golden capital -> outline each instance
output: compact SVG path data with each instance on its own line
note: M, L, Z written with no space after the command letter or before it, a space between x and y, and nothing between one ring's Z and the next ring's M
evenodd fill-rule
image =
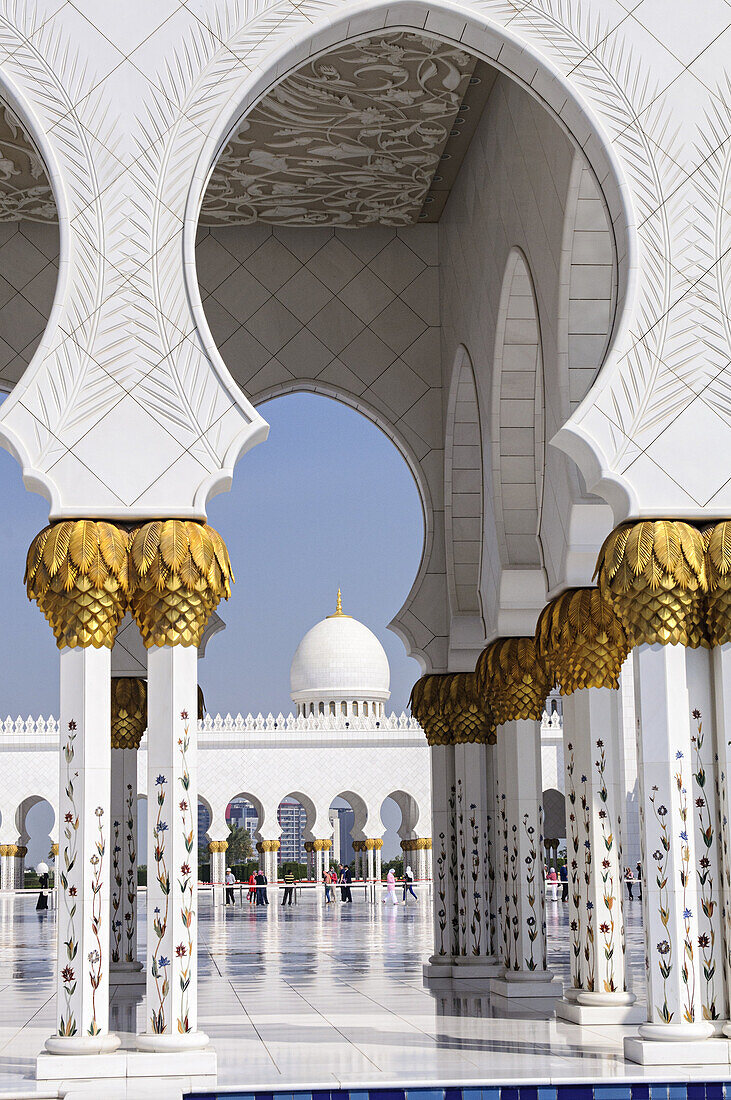
M304 842L304 847L305 851L310 852L314 851L314 842L310 840Z
M496 640L485 649L478 659L475 672L478 689L488 700L495 724L500 725L509 721L523 719L541 720L550 686L548 675L537 655L534 638L525 637L510 637Z
M16 845L1 844L0 847L0 857L6 857L15 855Z
M112 647L118 625L126 610L128 590L128 534L113 523L81 519L64 521L49 525L34 538L27 555L25 578L28 598L35 601L53 629L58 647Z
M707 612L706 621L708 640L712 646L721 646L731 641L731 522L726 520L707 528L703 533L708 590L706 601Z
M224 852L228 849L228 841L224 840L217 841L210 841L208 845L208 850L210 854Z
M50 853L51 857L54 858L58 856L59 852L59 845L56 841L51 844Z
M16 845L16 855L20 858L24 858L27 854L27 850L28 852L27 846L23 845Z
M147 724L147 682L141 677L113 677L111 681L111 748L116 749L138 749Z
M265 840L260 842L262 848L259 848L259 844L257 844L257 850L265 852L272 851L278 851L280 847L280 840Z
M688 523L675 520L647 520L621 525L609 534L600 552L595 573L600 594L612 604L625 629L630 645L651 644L679 644L694 648L704 643L704 596L708 588L704 541L700 531Z
M413 687L410 700L412 714L423 727L430 745L446 745L458 743L494 743L495 737L494 722L485 698L479 691L474 673L463 672L424 676Z
M619 672L630 647L623 627L610 603L601 597L598 588L569 588L548 604L539 617L535 635L537 653L550 676L560 687L562 694L568 695L577 690L594 687L618 688Z
M222 598L229 598L233 580L227 549L220 535L208 525L193 521L170 519L148 522L134 531L130 546L130 607L141 632L146 647L167 645L198 646L208 617Z
M367 838L364 843L365 843L366 850L380 850L383 846L383 842L382 838Z

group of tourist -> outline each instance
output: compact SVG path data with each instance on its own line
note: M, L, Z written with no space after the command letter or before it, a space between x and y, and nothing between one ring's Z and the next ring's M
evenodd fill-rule
M546 887L546 900L554 902L558 901L558 886L561 885L561 900L567 903L569 894L568 869L568 864L564 860L557 872L555 865L544 868ZM630 866L625 867L624 878L627 888L629 900L634 900L633 887L638 886L638 899L642 901L642 877L641 864L639 861L636 866L637 874L636 878ZM404 898L407 893L404 889Z
M326 868L323 878L326 905L337 903L336 889L340 889L340 901L345 904L352 903L352 871L346 863ZM247 900L249 905L264 906L269 905L268 892L268 878L261 869L249 875ZM419 902L414 887L414 874L411 866L406 866L402 880L403 892L403 904L407 904L409 895ZM291 906L294 901L296 880L292 872L288 871L283 876L284 888L282 906ZM390 868L386 877L386 893L383 899L384 904L398 905L396 890L397 885L394 869ZM225 905L236 905L234 887L238 884L230 867L225 874Z

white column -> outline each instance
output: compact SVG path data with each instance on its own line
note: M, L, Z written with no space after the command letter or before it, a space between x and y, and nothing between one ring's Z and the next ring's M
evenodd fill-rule
M136 1039L142 1050L181 1051L206 1047L209 1038L197 1029L197 684L197 652L194 646L151 647L148 651L148 827L147 934L147 1032Z
M571 915L572 990L556 1007L557 1014L576 1023L621 1024L644 1017L631 1007L636 998L626 989L622 846L621 841L623 798L619 772L621 699L619 692L609 688L580 689L563 699L566 774Z
M684 646L641 645L634 650L637 715L639 723L638 744L643 865L643 905L647 974L648 1022L639 1028L639 1038L625 1038L625 1056L633 1061L656 1064L714 1061L719 1045L727 1055L724 1042L706 1041L714 1027L702 1018L702 969L698 949L699 921L698 916L699 900L693 820L692 733Z
M367 876L368 880L373 880L375 876L375 868L374 851L372 847L367 847Z
M209 845L209 854L210 858L209 865L209 876L211 884L215 884L219 885L225 882L226 866L226 849L220 849L220 841L218 841L216 851L212 851Z
M432 859L434 942L434 953L424 967L424 977L450 978L457 949L457 902L455 812L455 771L454 746L431 746L430 752L432 799Z
M60 649L60 788L58 810L61 833L58 865L60 884L57 926L56 989L57 1035L46 1041L46 1050L53 1054L95 1053L113 1050L120 1044L117 1036L109 1033L109 931L108 927L110 859L110 730L111 712L110 689L110 651L107 647Z
M374 873L376 879L379 883L382 879L382 841L381 839L379 846L375 848Z
M497 910L498 901L497 878L499 845L498 840L498 820L496 794L497 745L487 745L485 756L487 783L486 787L487 809L486 819L487 831L487 895L486 899L490 952L497 962L502 963L501 941L498 933Z
M319 847L315 849L315 881L322 884L324 876L324 854L322 849Z
M721 778L726 772L724 757L728 750L729 734L719 737L714 706L713 675L713 656L706 648L685 651L691 719L692 812L695 838L697 887L698 891L698 961L701 972L701 999L703 1019L713 1023L716 1031L722 1032L722 1022L729 1020L728 990L724 972L726 956L724 940L723 887L721 840L722 817L719 811Z
M504 978L491 979L490 989L501 996L554 997L561 994L562 986L546 968L545 894L543 868L542 804L540 745L540 721L516 720L503 724L498 730L498 741L503 740L505 809L508 853L510 904L510 966L506 966Z
M488 853L487 847L488 785L487 745L471 744L455 744L454 752L456 792L456 805L459 950L453 973L454 978L473 978L486 977L499 973L502 963L492 955L490 937Z
M712 652L714 701L714 713L716 728L716 742L718 757L718 797L720 809L720 850L722 862L722 909L724 925L724 973L726 998L731 998L731 643L713 648ZM727 1024L723 1030L731 1038L731 1025Z
M111 750L111 870L110 925L109 929L111 969L115 982L144 981L143 964L137 961L137 749L115 749Z
M12 850L16 845L4 844L0 846L0 890L10 892L14 891L14 862L15 856L8 853L7 849Z

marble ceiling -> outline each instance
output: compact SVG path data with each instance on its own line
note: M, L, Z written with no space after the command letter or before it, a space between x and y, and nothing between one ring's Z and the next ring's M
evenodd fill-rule
M497 73L453 45L409 32L397 32L341 46L309 63L275 86L248 114L225 145L206 191L200 217L201 225L246 224L261 221L277 225L333 226L402 225L438 221ZM0 103L0 221L57 221L57 213L52 190L37 150L10 108Z

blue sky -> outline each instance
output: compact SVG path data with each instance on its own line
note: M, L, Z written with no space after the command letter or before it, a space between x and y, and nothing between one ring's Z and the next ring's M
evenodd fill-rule
M342 589L344 610L369 626L384 644L391 667L392 706L398 711L406 707L411 686L420 674L417 663L406 656L402 643L386 626L405 600L418 569L423 538L423 521L417 488L403 458L383 433L359 414L329 398L295 394L266 403L260 410L270 424L269 440L246 455L238 465L231 492L215 498L209 506L209 522L219 530L228 546L236 578L232 599L218 608L228 627L213 640L198 671L209 712L289 712L289 664L299 640L312 625L334 610L337 587ZM3 521L0 525L0 574L4 582L0 659L4 673L0 687L0 716L58 713L58 658L52 633L39 611L27 601L22 581L27 546L47 521L48 503L24 489L19 468L11 456L0 450L0 479Z

